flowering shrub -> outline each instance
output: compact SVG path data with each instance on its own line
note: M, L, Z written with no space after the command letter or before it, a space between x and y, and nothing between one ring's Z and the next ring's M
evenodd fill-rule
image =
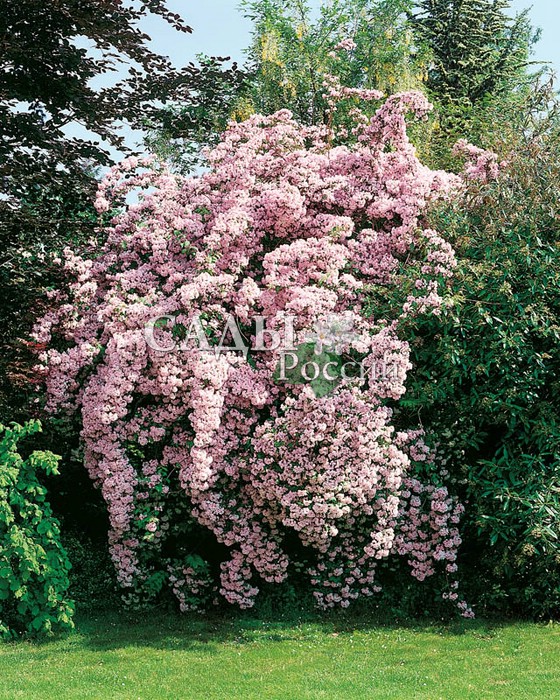
M440 312L444 289L455 263L452 249L436 231L423 229L421 215L429 201L448 196L463 183L460 177L422 166L407 136L405 114L423 118L431 107L419 92L390 96L371 120L357 119L353 146L334 146L329 128L301 127L287 110L231 125L208 158L209 172L190 178L172 175L159 163L131 158L111 170L99 188L97 210L114 213L104 245L81 257L66 249L63 264L74 281L36 328L36 341L51 343L42 357L48 392L47 410L80 412L87 467L109 507L111 551L120 583L131 602L144 602L168 581L184 609L196 606L197 592L212 598L211 575L220 576L215 586L226 600L245 608L253 605L260 581L282 583L293 567L307 572L319 607L343 606L378 589L377 566L393 554L407 557L412 575L421 581L437 569L454 574L461 507L450 497L434 467L432 483L420 483L414 466L435 460L419 432L393 425L391 404L403 395L409 363L407 342L396 335L399 318ZM372 371L340 383L319 397L308 383L279 382L276 371L283 348L291 346L286 320L290 318L296 348L333 315L341 314L354 330L337 348L345 357L371 367L378 358L388 358L393 372L379 376ZM366 313L370 291L403 284L403 303L389 319ZM250 351L223 350L224 323L234 317ZM207 564L205 547L192 536L202 526L228 555ZM258 332L254 318L266 319L266 329ZM127 206L124 199L135 190L138 201ZM158 338L155 348L147 339L147 327Z

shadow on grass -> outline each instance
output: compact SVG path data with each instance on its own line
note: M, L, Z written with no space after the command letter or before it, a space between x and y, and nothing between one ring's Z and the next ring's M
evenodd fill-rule
M243 645L255 643L296 641L311 637L318 639L322 637L351 635L357 633L383 636L395 632L415 632L446 637L452 637L466 634L481 639L491 639L514 621L473 620L402 619L379 614L362 615L357 612L338 611L326 614L304 612L301 616L265 615L257 616L229 611L202 615L193 613L181 615L166 611L128 612L120 610L77 615L74 639L69 642L88 650L107 651L133 647L146 647L163 650L191 650L202 653L216 654L220 645Z

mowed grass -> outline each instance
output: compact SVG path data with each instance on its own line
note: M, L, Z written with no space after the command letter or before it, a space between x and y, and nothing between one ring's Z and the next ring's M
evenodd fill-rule
M446 700L465 699L560 698L560 625L520 623L500 624L477 621L437 625L391 626L338 618L325 622L306 623L258 621L246 618L221 620L213 618L159 616L152 613L143 617L128 618L105 615L79 620L74 634L64 639L41 643L19 642L0 645L0 698L34 700L99 698L105 700L320 700L346 700L378 698Z

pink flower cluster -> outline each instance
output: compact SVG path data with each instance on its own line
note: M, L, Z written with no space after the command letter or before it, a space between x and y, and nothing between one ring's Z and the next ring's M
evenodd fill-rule
M168 564L167 571L171 588L178 601L181 612L200 610L210 600L216 587L206 564L200 557L188 556L185 562L172 562Z
M497 155L490 151L485 150L468 143L465 139L461 139L456 144L454 148L454 154L458 156L466 156L467 160L465 170L465 174L468 179L473 179L485 182L496 179L499 176L500 166Z
M287 535L298 538L306 558L304 563L319 606L342 605L378 590L377 566L391 555L406 556L416 579L431 575L440 561L452 568L460 540L455 526L460 512L444 488L418 482L404 433L396 433L388 403L403 395L409 363L407 343L396 334L398 316L436 311L442 303L441 291L455 264L452 248L435 232L423 228L421 215L431 200L452 195L462 183L458 176L431 170L420 163L406 133L406 112L422 118L431 107L418 92L389 97L369 122L356 124L356 145L332 147L326 130L301 127L287 110L231 125L208 158L209 172L190 178L175 176L158 163L129 159L111 170L100 186L96 204L98 212L117 211L107 229L105 243L81 257L66 249L63 262L71 279L70 290L37 325L36 339L51 346L42 356L50 411L80 412L87 470L100 488L109 512L111 550L121 584L137 601L165 577L184 609L194 607L193 597L210 587L208 570L163 556L167 541L186 541L193 527L204 528L229 556L220 562L217 589L229 601L245 608L253 604L260 580L280 584L298 556L286 546ZM236 317L247 340L256 341L252 317L265 316L268 327L282 336L286 315L294 316L296 341L302 344L313 326L334 313L351 317L360 334L344 350L354 359L389 357L396 370L391 377L367 374L318 399L308 385L280 383L274 378L280 350L211 353L186 342L175 352L158 352L147 344L145 329L154 318L174 317L156 328L160 344L177 344L198 317L209 345L217 345L226 316ZM402 265L417 269L417 280L403 309L395 309L394 319L377 319L367 313L370 290L400 284ZM137 191L136 203L126 205L126 196Z

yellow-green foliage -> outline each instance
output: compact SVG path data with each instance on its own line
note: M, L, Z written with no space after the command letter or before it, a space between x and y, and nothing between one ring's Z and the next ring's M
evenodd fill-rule
M320 124L325 120L326 104L323 98L323 79L326 74L336 75L347 87L374 88L388 94L421 87L427 76L427 54L413 45L413 36L407 25L405 12L411 8L410 0L334 0L321 6L318 16L314 17L307 2L300 0L256 0L243 3L245 14L254 21L253 41L248 53L249 61L254 73L248 96L254 112L269 114L281 109L290 109L302 123ZM335 58L331 53L342 39L351 39L357 45L351 52L338 52Z

